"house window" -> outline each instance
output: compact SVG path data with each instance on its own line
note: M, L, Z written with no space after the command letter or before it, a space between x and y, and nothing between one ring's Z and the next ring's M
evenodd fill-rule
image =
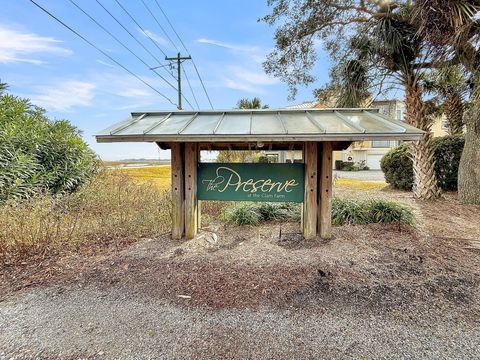
M442 119L441 122L441 129L445 131L448 131L448 120L446 119Z
M386 115L389 115L389 107L390 109L389 105L383 105L379 106L379 113Z
M402 119L403 121L403 116L402 111L401 109L397 109L396 112L396 119L401 121Z
M386 140L376 140L372 141L372 147L375 148L390 148L390 141Z

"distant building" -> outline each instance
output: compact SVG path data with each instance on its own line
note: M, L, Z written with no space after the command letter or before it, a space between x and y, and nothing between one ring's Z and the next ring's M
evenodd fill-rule
M357 164L361 163L373 170L380 170L380 159L393 147L398 146L400 141L380 140L373 141L355 142L347 149L343 151L334 152L334 160L340 160ZM379 100L373 101L370 107L377 109L383 114L400 121L405 121L405 117L406 111L404 101L397 99L389 99L385 100ZM302 155L300 151L264 151L265 155L270 158L272 162L302 162ZM442 136L446 135L446 120L443 118L437 118L432 127L433 136ZM287 107L293 109L325 108L325 105L317 101L307 101L303 103Z

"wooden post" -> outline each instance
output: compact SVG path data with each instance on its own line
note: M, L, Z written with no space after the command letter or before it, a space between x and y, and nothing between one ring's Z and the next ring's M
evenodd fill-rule
M331 203L332 195L332 146L331 142L323 142L322 145L321 164L320 179L320 186L319 201L320 207L318 215L318 223L320 235L323 238L331 238L332 218L332 207Z
M198 143L186 143L185 146L185 235L186 239L192 239L197 235L198 222L197 224L198 217L197 210L198 212L197 195L197 172L198 150Z
M184 145L181 143L173 143L171 146L171 170L172 182L171 180L172 192L172 239L177 240L181 239L184 233L185 224L184 198Z
M201 200L198 200L197 198L197 229L201 228L201 213L202 205ZM200 144L198 144L197 153L197 167L200 162L201 158L200 156L201 148Z
M305 239L312 239L316 237L317 233L317 182L318 176L317 171L318 153L317 148L317 143L311 142L306 142L305 145L305 191L304 202L303 235Z

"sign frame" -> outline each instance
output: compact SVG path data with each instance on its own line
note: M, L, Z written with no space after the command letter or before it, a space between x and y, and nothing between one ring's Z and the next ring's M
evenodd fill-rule
M304 202L305 190L305 164L301 163L198 163L197 174L197 200L234 201L275 202L291 202L300 203Z

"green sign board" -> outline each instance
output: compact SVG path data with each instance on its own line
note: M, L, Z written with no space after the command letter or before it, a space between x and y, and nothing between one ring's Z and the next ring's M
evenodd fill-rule
M200 163L198 167L197 194L199 200L247 201L282 202L303 202L304 196L304 164L299 163L289 164L239 163Z

